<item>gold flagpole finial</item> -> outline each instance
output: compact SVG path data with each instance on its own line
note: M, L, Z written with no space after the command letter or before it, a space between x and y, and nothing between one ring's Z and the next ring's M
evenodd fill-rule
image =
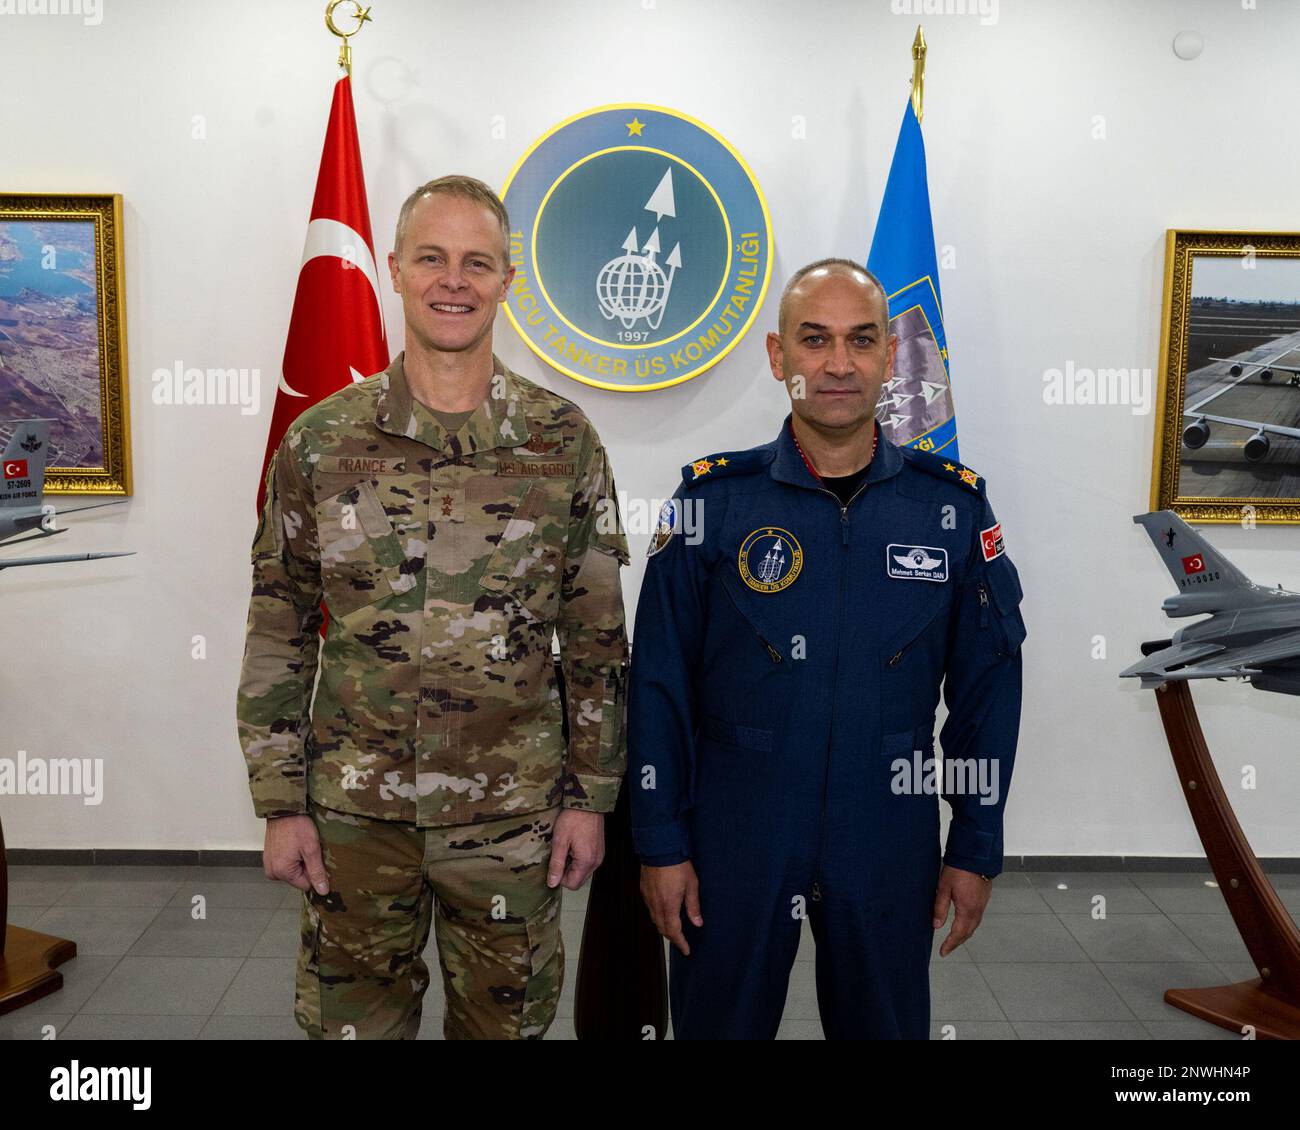
M329 0L325 13L325 22L328 30L342 40L339 56L338 64L351 77L352 67L352 55L349 39L358 33L364 24L371 21L370 8L364 8L358 0ZM351 5L351 18L356 21L356 26L349 32L342 31L335 22L335 9L345 5Z
M922 28L919 24L912 46L912 55L914 63L912 82L911 99L916 117L919 125L923 116L923 103L924 75L927 46Z

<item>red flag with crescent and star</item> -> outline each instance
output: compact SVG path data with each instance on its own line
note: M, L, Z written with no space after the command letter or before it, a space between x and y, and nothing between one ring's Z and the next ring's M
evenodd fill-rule
M287 428L304 411L334 391L386 368L390 360L380 298L380 277L374 251L350 79L345 73L336 82L287 338L281 376L268 437L258 495L259 513L265 498L265 471Z

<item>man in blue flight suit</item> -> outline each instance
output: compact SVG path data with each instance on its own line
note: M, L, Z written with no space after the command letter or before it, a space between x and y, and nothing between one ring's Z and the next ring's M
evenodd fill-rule
M896 354L885 294L874 276L848 260L823 260L795 273L782 296L778 332L767 338L772 373L787 386L792 410L773 443L711 456L684 467L682 485L661 512L637 609L629 699L629 782L643 896L661 933L671 941L669 991L677 1038L772 1039L779 1025L804 916L814 932L819 1011L827 1038L928 1038L928 967L934 933L955 906L955 921L939 952L944 957L975 932L1002 864L1002 820L1017 739L1021 700L1021 588L979 476L952 459L890 443L873 419ZM935 773L934 724L941 683L949 715L941 733L943 772ZM946 847L940 859L938 793L953 809Z

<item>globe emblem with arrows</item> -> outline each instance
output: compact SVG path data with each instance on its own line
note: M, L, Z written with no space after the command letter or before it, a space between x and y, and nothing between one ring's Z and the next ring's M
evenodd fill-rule
M803 551L797 540L789 531L775 527L762 527L750 533L742 542L738 555L738 567L741 578L749 588L761 593L776 593L784 590L800 575L803 564Z
M596 279L596 296L603 316L608 320L619 319L626 331L632 329L638 320L644 319L649 329L656 330L661 324L670 296L675 274L682 265L680 243L675 243L662 267L655 259L661 250L659 225L664 216L676 217L672 170L669 166L644 206L645 210L655 213L655 227L645 243L641 246L635 224L622 245L623 254L605 262Z

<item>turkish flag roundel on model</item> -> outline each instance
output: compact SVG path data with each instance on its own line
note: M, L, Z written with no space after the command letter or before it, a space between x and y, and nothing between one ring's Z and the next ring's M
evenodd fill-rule
M343 75L336 83L290 322L280 380L259 482L258 509L264 504L266 468L292 420L311 406L349 383L385 369L390 361L380 299L380 275L375 257L349 76Z

